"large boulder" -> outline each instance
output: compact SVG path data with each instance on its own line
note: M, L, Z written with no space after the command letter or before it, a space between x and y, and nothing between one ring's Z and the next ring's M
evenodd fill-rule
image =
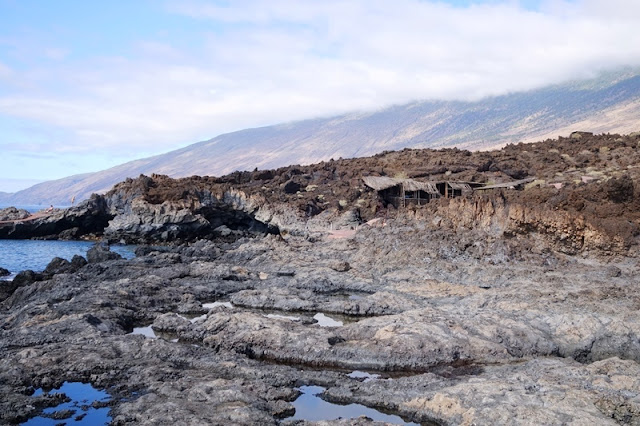
M71 264L68 260L58 257L52 259L43 272L45 276L46 275L52 276L52 275L69 272L71 271Z
M109 246L104 244L98 243L93 246L88 250L87 255L87 259L88 263L98 263L111 260L115 260L122 259L122 256L117 253L110 251Z
M77 255L72 256L71 265L72 267L74 272L78 270L84 266L88 263L86 259L84 257Z
M608 199L616 203L631 202L634 197L634 184L632 179L628 175L624 175L618 178L612 178L605 183L604 186Z
M66 273L71 273L75 272L87 264L87 261L83 257L78 255L74 255L71 261L59 257L55 257L47 266L43 272L44 276L52 276L57 274Z
M283 188L285 193L288 194L294 194L301 190L302 185L300 183L296 182L293 180L289 180L284 184Z

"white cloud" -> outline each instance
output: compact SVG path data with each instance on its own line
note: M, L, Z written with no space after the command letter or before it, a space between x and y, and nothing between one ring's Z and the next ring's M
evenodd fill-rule
M600 71L625 65L640 66L640 31L636 28L640 15L640 1L626 0L545 1L536 12L520 8L513 2L456 8L440 3L412 0L369 0L308 2L247 0L230 2L227 7L201 2L170 2L170 10L212 27L195 38L202 41L186 50L164 40L132 40L131 56L66 59L66 50L55 51L56 63L45 68L34 67L18 75L0 66L0 78L11 78L17 90L0 96L0 114L46 123L70 136L50 148L61 152L74 151L155 149L161 151L237 129L360 109L368 109L420 99L469 99L533 88L563 80L591 76Z

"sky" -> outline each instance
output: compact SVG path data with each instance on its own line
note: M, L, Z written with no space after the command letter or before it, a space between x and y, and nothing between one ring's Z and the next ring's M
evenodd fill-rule
M0 191L14 192L41 181L101 170L132 160L166 152L234 130L362 110L374 110L419 99L473 100L592 76L621 66L640 66L640 1L636 0L216 0L120 0L98 1L66 0L0 0Z

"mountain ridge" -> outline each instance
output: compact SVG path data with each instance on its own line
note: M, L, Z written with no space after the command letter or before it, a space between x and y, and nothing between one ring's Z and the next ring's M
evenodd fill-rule
M68 204L73 196L80 201L95 192L102 193L126 178L155 173L178 177L194 175L223 175L238 170L268 169L294 164L309 164L334 158L349 158L405 148L430 148L453 147L474 150L492 149L510 143L540 140L580 130L602 133L630 133L640 128L640 70L628 70L618 73L607 73L590 80L580 80L529 91L496 96L473 102L457 101L418 101L367 112L360 111L324 118L316 118L242 130L217 136L170 152L132 161L98 172L81 174L38 184L17 193L0 196L0 204Z

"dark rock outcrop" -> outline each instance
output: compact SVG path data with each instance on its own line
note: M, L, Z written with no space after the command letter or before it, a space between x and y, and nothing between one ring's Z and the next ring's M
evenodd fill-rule
M293 180L289 180L289 181L285 183L283 189L286 194L294 194L301 190L301 184Z
M0 281L0 302L1 302L12 295L15 290L17 289L18 285L13 283L12 281Z
M248 236L278 233L285 239L290 235L303 235L314 239L313 233L338 228L353 228L375 217L391 217L397 214L394 208L378 201L376 192L363 185L362 177L368 175L392 176L418 173L424 179L436 181L471 181L479 183L500 183L523 177L537 177L524 191L494 190L457 199L437 199L422 207L405 209L455 229L459 225L489 233L497 237L537 241L538 248L571 253L623 254L637 244L640 233L640 198L634 194L640 177L634 165L640 162L637 146L640 141L639 135L593 135L583 132L580 139L562 138L531 144L508 145L500 151L472 152L456 149L426 150L407 149L397 152L385 152L369 158L343 159L305 166L291 166L269 171L238 172L222 177L197 177L174 179L162 175L143 176L120 183L103 196L97 196L75 208L26 222L0 226L0 238L89 238L101 236L112 242L157 243L194 241L200 238L230 241Z
M72 270L71 264L68 260L58 257L52 259L43 272L43 274L49 276L62 273L68 272Z
M105 200L102 196L94 195L88 200L68 209L56 210L49 214L43 214L31 220L0 225L0 238L7 239L50 238L75 239L93 236L102 233L112 216L108 211Z
M62 258L56 257L49 263L43 272L43 275L50 277L57 274L66 273L70 273L75 272L87 264L87 260L83 257L78 255L74 255L71 261ZM104 260L108 260L104 256L96 255L94 251L94 257L100 257ZM117 253L109 253L114 254L118 256ZM119 256L114 259L120 258Z
M0 302L6 299L12 295L18 288L29 285L37 281L44 279L43 275L30 270L26 270L20 272L16 275L12 281L0 281Z
M74 272L78 270L87 264L87 260L83 257L79 255L74 255L72 258L71 263L72 269Z
M605 190L608 198L615 203L623 203L632 201L634 198L634 183L629 175L624 175L618 178L613 178L605 183Z
M117 260L122 259L122 256L119 254L110 250L109 246L101 243L99 243L94 245L88 250L87 255L87 263L98 263L107 261L112 260Z
M22 209L18 209L14 207L7 207L9 208L0 209L0 222L5 221L23 220L31 215L27 210Z

